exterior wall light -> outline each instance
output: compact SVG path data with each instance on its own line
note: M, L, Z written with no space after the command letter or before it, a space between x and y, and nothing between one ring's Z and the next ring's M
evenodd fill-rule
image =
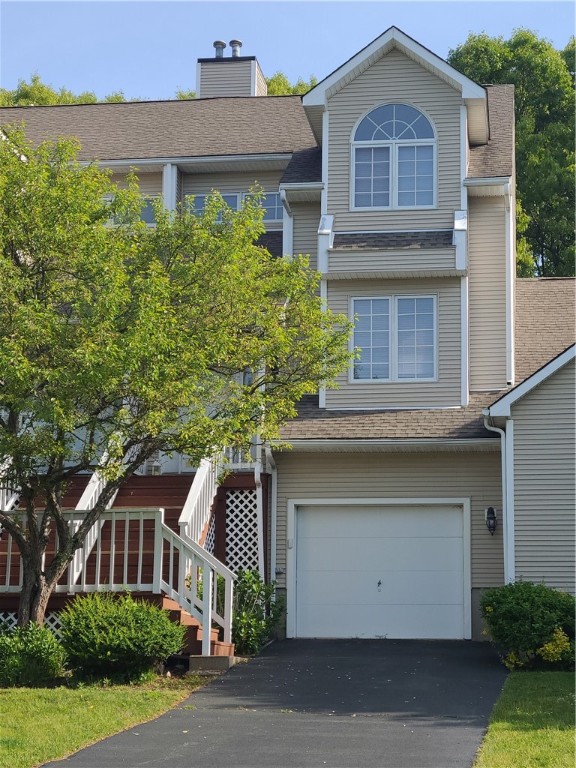
M485 520L486 526L491 535L494 535L497 527L497 515L496 511L494 507L489 507L485 509Z

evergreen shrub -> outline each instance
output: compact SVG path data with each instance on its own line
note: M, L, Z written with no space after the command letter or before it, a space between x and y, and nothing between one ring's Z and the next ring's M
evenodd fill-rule
M67 654L50 629L32 623L24 627L19 627L0 633L0 686L4 687L41 686L49 685L64 674Z
M168 612L144 600L134 600L130 594L92 593L77 598L67 606L60 616L62 624L62 641L72 667L79 674L92 677L104 677L115 680L133 680L182 649L185 627L170 620Z
M510 669L542 667L560 669L570 669L574 664L575 611L576 601L572 595L551 588L544 585L527 582L518 582L487 590L481 598L481 613L486 622L491 638L501 651L504 663Z

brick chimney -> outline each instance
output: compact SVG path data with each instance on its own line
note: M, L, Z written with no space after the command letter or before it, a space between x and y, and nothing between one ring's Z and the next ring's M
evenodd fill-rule
M215 56L211 58L199 58L197 64L197 98L210 98L226 96L266 96L267 92L266 81L255 56L241 56L242 41L236 40L230 40L231 56L224 56L226 43L220 40L214 41Z

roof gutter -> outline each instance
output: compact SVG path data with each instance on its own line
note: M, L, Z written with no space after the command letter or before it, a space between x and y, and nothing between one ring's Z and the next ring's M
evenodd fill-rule
M213 163L223 163L257 161L276 161L288 163L292 156L292 152L288 153L272 153L268 154L262 153L231 155L176 156L145 158L141 158L99 159L98 163L103 166L113 168L118 166L135 165L141 166L171 163L173 164L198 165L208 162ZM95 160L83 160L78 162L81 165L90 165Z
M420 452L444 450L449 451L457 450L494 451L496 442L495 440L485 438L471 439L423 439L417 440L373 439L296 439L285 441L276 441L272 443L272 450L281 451L286 447L293 452Z

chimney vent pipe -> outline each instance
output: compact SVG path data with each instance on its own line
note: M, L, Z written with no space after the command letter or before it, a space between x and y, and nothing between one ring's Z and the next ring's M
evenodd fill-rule
M226 43L225 42L220 40L215 40L217 41L214 41L213 45L215 49L215 58L219 59L223 58L224 48L226 47Z
M235 58L240 56L240 50L242 46L242 41L238 40L230 40L229 44L232 49L232 57Z

